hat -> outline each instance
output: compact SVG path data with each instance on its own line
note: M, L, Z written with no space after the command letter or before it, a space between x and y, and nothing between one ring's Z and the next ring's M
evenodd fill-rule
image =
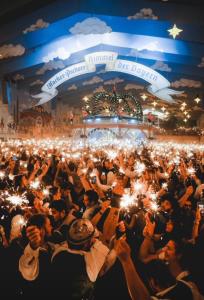
M67 241L72 244L75 245L81 245L85 243L91 239L94 236L95 232L95 228L91 222L87 219L75 219L70 225L68 230L67 237Z

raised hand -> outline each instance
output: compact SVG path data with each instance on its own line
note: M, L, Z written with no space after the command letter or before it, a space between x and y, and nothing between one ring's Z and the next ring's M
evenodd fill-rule
M27 226L26 233L27 237L29 240L30 245L33 250L35 250L41 246L42 242L41 234L40 229L35 226L29 226L28 228Z

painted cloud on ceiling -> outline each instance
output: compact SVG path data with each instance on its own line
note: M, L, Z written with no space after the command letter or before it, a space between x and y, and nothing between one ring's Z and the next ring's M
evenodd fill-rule
M142 8L139 12L134 14L135 15L129 16L128 15L128 20L141 19L148 19L157 20L158 18L158 16L154 15L152 9L150 8Z
M138 47L138 51L149 50L149 51L153 51L164 52L164 51L160 46L158 41L153 41L155 42L151 42L147 44L143 45L140 47Z
M81 22L76 23L69 31L73 34L76 35L82 34L86 35L91 34L103 34L112 32L112 31L111 27L107 26L107 24L103 21L98 18L94 17L92 18L88 18Z
M4 45L0 47L0 59L2 59L11 57L20 56L24 54L25 50L25 49L22 45L18 44L16 45L10 44L6 44L8 45Z
M117 84L125 81L123 80L125 79L121 79L117 77L118 78L115 78L111 80L105 81L104 84L107 85L112 85Z
M84 81L83 83L84 87L86 85L90 85L95 84L101 82L103 82L103 79L97 76L94 76L94 77L87 81Z
M44 19L38 19L35 24L30 25L29 27L24 30L23 29L23 34L27 34L28 32L32 32L38 30L38 29L47 28L49 25L50 24L44 21L42 20Z
M61 47L59 48L55 51L48 53L48 55L43 57L43 59L42 57L43 62L47 63L47 62L51 61L56 58L62 59L64 60L70 57L70 53L66 50L65 49L64 47Z
M165 62L160 61L156 61L155 64L152 65L151 68L156 70L168 72L171 72L172 69L168 66L168 64L163 63Z
M43 67L36 72L37 75L41 75L45 73L45 72L49 70L50 71L56 69L62 69L66 67L63 62L64 61L59 60L57 61L50 61L47 63L43 65Z
M74 84L71 85L71 86L67 88L68 91L75 90L77 90L77 86Z
M204 57L202 57L201 62L202 63L198 64L198 67L204 67Z
M174 96L181 98L187 98L189 96L185 93L181 93L183 94L176 95Z
M171 83L171 87L177 88L182 87L196 88L200 88L202 84L201 83L200 81L191 80L189 79L181 78L181 79Z
M140 53L138 49L131 49L131 50L128 54L127 56L139 57L140 55Z
M29 86L42 85L44 82L38 79L38 80L35 81L29 84L31 85Z
M19 74L15 74L13 77L13 78L15 81L24 80L24 75Z
M105 90L103 86L102 85L98 87L93 91L93 94L96 93L104 92Z
M144 89L145 88L141 85L135 84L127 84L124 88L125 90L129 90L133 89L138 90Z

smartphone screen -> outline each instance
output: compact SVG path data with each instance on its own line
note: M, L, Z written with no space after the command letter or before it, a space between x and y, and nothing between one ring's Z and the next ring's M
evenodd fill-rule
M204 216L204 203L202 202L203 203L199 202L198 201L197 206L199 209L202 216Z

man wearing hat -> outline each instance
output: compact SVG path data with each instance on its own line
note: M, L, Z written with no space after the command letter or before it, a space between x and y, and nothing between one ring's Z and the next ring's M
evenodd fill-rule
M25 280L32 281L37 279L41 272L47 272L47 285L49 288L46 292L52 296L57 296L58 297L66 295L67 299L79 300L92 299L94 284L98 276L102 276L114 263L116 259L116 253L114 249L110 251L98 238L98 234L95 228L88 219L76 219L72 221L67 230L67 241L63 244L55 245L55 250L52 255L51 261L51 265L48 270L44 270L40 264L39 255L39 250L41 246L41 239L40 230L35 229L32 233L28 232L27 236L29 240L30 248L30 253L26 254L32 262L32 255L34 263L25 265L28 266L26 270L31 276L24 277L24 272L21 272ZM35 248L32 248L32 241L35 241ZM24 254L21 259L26 259ZM34 272L36 268L38 272ZM32 276L35 273L35 277Z
M67 299L92 299L93 294L94 282L96 281L97 277L102 275L114 264L116 257L114 248L110 251L102 242L97 239L98 234L95 228L88 219L75 219L70 225L67 234L67 244L56 249L57 250L53 253L51 266L52 274L52 295L60 296L61 295L66 295Z

